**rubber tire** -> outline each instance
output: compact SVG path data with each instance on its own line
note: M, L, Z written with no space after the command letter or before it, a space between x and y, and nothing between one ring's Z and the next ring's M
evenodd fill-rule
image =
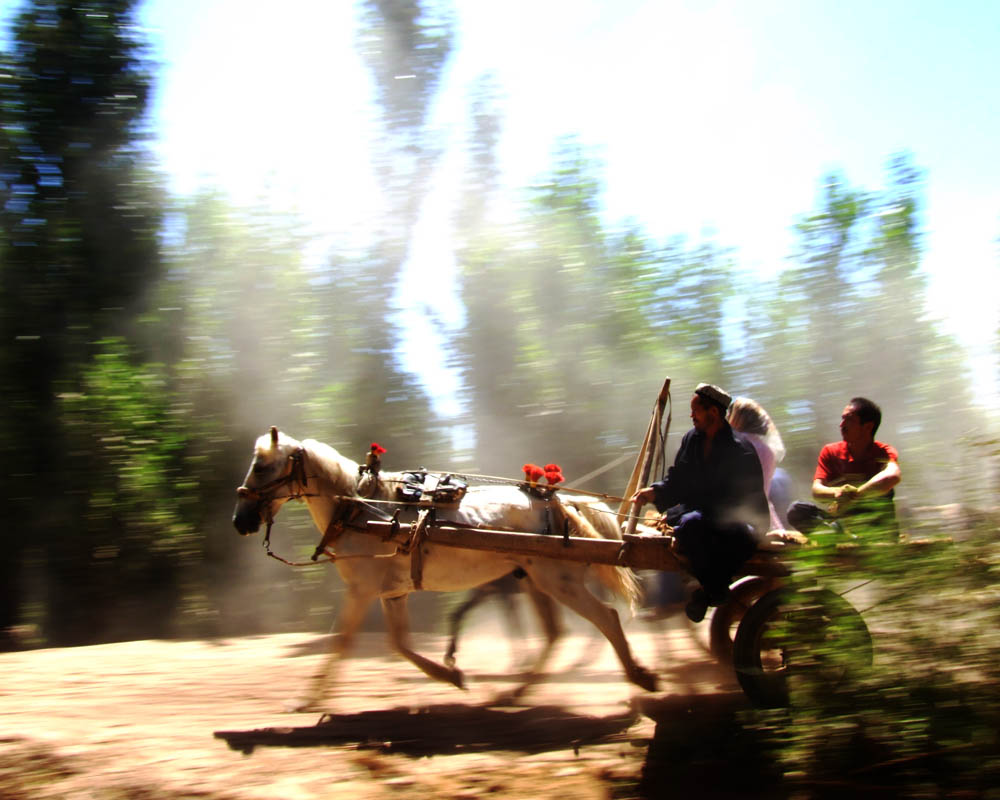
M766 635L773 624L785 618L794 626L801 623L801 636L821 634L825 643L834 642L833 648L823 647L826 652L850 652L852 660L847 663L833 664L808 674L818 679L813 685L816 691L830 693L850 682L856 670L869 667L873 660L873 647L871 635L861 616L848 601L828 589L811 589L798 592L783 587L764 594L745 614L734 639L733 660L737 678L745 694L757 706L778 707L789 705L788 673L796 666L784 662L789 654L781 647L782 666L772 670L763 666L762 653ZM800 634L793 630L792 634L798 638Z
M715 609L710 621L709 650L720 664L729 665L733 660L733 627L742 621L745 615L758 599L775 587L776 579L772 577L758 576L751 576L739 580L730 587L730 595L726 602Z

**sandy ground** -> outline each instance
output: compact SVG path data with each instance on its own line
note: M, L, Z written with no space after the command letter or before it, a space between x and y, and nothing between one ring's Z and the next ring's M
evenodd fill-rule
M610 646L578 627L563 642L552 664L554 679L538 687L518 707L490 705L495 696L516 685L508 638L488 619L467 633L457 657L470 685L466 691L434 682L389 652L381 634L364 634L326 706L329 713L284 713L284 703L300 693L320 659L325 636L290 634L216 641L146 641L0 654L0 799L13 800L44 798L209 798L213 800L264 798L610 798L672 796L661 787L682 788L668 754L689 743L693 727L736 712L746 705L729 671L716 667L682 620L652 623L632 620L626 630L637 658L660 674L661 690L652 695L624 682ZM415 635L417 650L438 660L445 649L443 636Z

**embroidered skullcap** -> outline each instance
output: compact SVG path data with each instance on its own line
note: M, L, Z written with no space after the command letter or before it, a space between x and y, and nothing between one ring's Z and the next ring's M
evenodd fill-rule
M716 385L705 383L699 383L694 393L700 397L720 407L723 413L727 411L732 401L731 396L724 390Z

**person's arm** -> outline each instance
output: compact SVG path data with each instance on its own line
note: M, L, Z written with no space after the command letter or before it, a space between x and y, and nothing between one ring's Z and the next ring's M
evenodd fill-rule
M812 487L812 494L815 499L823 501L830 501L839 499L845 489L853 490L856 488L848 485L838 486L828 486L818 478L814 480Z
M817 501L825 503L837 503L842 500L847 500L855 494L858 488L849 484L837 484L839 473L838 462L833 445L826 445L820 452L812 486L812 495Z
M833 514L844 510L851 504L865 497L872 497L884 495L891 491L901 480L901 471L897 461L890 459L882 470L859 486L847 485L836 487L827 487L818 480L814 482L813 490L814 496L833 500L830 509Z
M636 491L630 499L630 502L635 503L637 502L643 505L654 502L655 498L655 491L652 486L649 486Z
M878 496L886 494L894 488L901 481L901 471L897 461L889 460L883 469L856 489L855 497L870 496Z
M670 468L665 479L636 491L630 499L630 502L642 504L654 503L659 511L663 511L678 502L685 495L688 479L691 441L693 431L689 431L683 438L675 458L674 464Z

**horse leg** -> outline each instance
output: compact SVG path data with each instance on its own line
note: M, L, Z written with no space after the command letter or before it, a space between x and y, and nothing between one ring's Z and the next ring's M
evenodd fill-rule
M481 603L496 590L492 583L475 588L469 592L465 601L453 611L449 619L449 625L450 639L448 648L444 657L444 663L449 667L455 667L455 654L457 650L457 640L461 624L465 615Z
M382 599L382 606L388 628L390 642L394 650L412 663L431 678L445 682L451 683L459 688L464 688L464 675L459 669L440 664L420 655L413 650L411 645L406 595Z
M657 681L654 673L639 664L634 658L622 629L617 611L594 596L584 585L585 569L566 564L539 562L526 569L537 588L564 604L592 623L608 640L614 649L624 669L627 678L633 683L648 691L656 691Z
M536 612L546 638L546 642L530 668L529 675L542 675L546 664L554 648L556 643L563 633L557 605L553 598L537 588L531 579L525 579L524 584L525 590Z
M539 589L529 577L524 582L526 592L536 612L546 638L546 642L529 668L525 671L522 682L517 686L496 696L493 702L502 705L513 704L520 700L531 687L541 681L546 676L545 667L557 642L563 633L556 602L552 597Z
M337 631L332 638L329 655L325 659L311 680L305 697L288 705L288 711L309 711L317 708L324 696L327 686L340 662L349 651L364 620L366 612L375 595L361 592L349 587L344 604L338 616L336 626Z

